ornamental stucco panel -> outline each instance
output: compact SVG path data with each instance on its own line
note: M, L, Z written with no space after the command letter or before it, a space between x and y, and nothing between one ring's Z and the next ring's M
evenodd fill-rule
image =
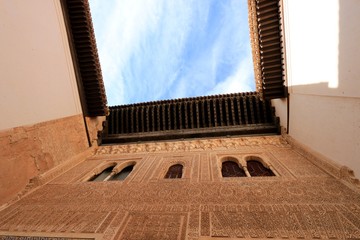
M268 137L228 138L118 145L99 147L94 155L27 195L17 202L0 212L0 238L4 239L21 233L30 236L35 232L47 238L50 234L62 233L71 234L71 238L83 238L80 234L88 234L88 238L99 236L103 239L241 239L259 238L286 239L333 239L360 238L360 194L357 186L351 186L332 176L301 155L280 136ZM221 173L221 160L229 157L237 159L242 166L249 158L261 159L264 164L277 172L275 177L260 177L222 178ZM123 164L128 162L135 163L134 169L124 181L87 182L87 179L108 163ZM184 166L182 179L164 179L167 169L173 164L180 164Z

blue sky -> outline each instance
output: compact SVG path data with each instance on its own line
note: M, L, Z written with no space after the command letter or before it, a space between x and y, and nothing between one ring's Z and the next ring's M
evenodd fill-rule
M109 106L141 102L228 93L251 91L255 90L255 85L250 45L247 9L247 0L100 0L90 0L90 5L102 70Z

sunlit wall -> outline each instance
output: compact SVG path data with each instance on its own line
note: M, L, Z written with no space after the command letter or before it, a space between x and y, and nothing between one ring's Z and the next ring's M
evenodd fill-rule
M0 108L2 117L0 123L0 130L6 129L81 114L81 109L74 71L61 7L60 1L42 1L38 0L27 1L0 0Z
M360 1L354 0L306 0L300 1L284 0L284 18L286 49L287 84L289 88L289 109L286 100L274 100L277 113L281 118L281 125L289 129L289 135L309 148L335 162L349 167L355 171L356 177L360 177L360 63L360 49L357 45L360 41L360 32L358 23L360 22ZM289 110L289 122L287 120L287 110Z

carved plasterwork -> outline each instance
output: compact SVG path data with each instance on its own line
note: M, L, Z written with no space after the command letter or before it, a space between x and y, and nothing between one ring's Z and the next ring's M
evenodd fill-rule
M1 236L0 234L0 240L25 240L23 239L30 240L94 240L94 238L78 238L60 237L56 237L38 236L21 236L5 235Z
M215 237L254 238L272 238L335 239L360 238L360 211L359 196L333 179L312 182L295 180L270 182L264 181L229 183L189 183L183 182L165 183L129 184L125 185L119 182L100 183L85 183L70 185L48 185L24 199L20 203L2 212L0 223L0 230L15 231L90 232L103 234L108 239L198 239L202 236ZM152 236L157 233L158 238L146 238L143 236ZM187 228L187 236L183 233ZM172 238L166 238L169 233Z
M110 151L106 154L96 154L0 212L0 236L2 231L20 233L43 232L45 237L47 233L64 233L79 234L83 233L100 234L103 240L122 239L245 239L255 238L290 239L333 239L360 238L360 194L342 183L296 151L278 136L261 138L250 138L246 141L234 138L224 139L207 139L205 150L199 147L202 140L138 144L102 147ZM228 158L237 158L242 165L251 157L261 161L278 172L278 176L270 177L235 177L226 179L221 176L221 160ZM82 180L94 171L115 163L121 168L136 161L134 169L124 181L83 182ZM184 166L182 179L163 179L167 169L174 164L180 164ZM140 151L120 153L118 149L144 149Z
M83 233L79 234L67 233L37 233L13 232L4 232L0 231L0 240L100 240L102 235L98 234L93 234Z
M97 155L108 154L138 153L147 152L185 152L197 150L207 150L236 149L240 148L244 146L255 147L270 145L270 146L283 147L290 147L282 137L278 136L276 137L253 137L231 138L200 139L196 140L176 141L160 142L138 143L134 144L118 145L105 146L99 147L96 153Z

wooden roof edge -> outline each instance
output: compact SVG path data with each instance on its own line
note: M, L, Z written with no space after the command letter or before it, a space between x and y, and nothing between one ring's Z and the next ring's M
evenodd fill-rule
M287 97L285 90L285 80L284 65L285 67L284 54L283 29L281 26L282 21L280 0L248 0L248 16L250 32L250 38L254 69L254 74L256 86L256 90L259 94L261 98L270 99ZM277 57L279 62L281 62L281 66L279 68L279 72L281 72L277 86L278 94L274 95L267 92L266 86L268 82L267 77L270 73L265 69L261 67L274 59L270 59L271 52L267 51L266 45L260 44L270 40L275 41L277 46L276 51L278 51ZM278 31L273 34L265 34L264 24L268 29L270 24L273 29L278 29ZM278 14L270 17L266 15L270 7Z
M108 115L109 111L107 104L107 100L98 52L91 14L88 0L63 0L61 1L64 13L65 23L68 33L70 47L73 58L76 75L78 83L79 93L82 104L84 115L91 117ZM95 100L97 104L93 104L94 100L93 96L89 96L90 92L85 90L85 87L89 88L89 85L99 93ZM91 67L90 75L88 70L89 66L82 61L83 58L90 59L94 62L96 67ZM76 37L80 35L86 37L87 41L80 42ZM75 21L80 18L86 21ZM92 102L87 101L91 98ZM89 74L81 74L86 72ZM86 48L84 49L84 44Z
M263 90L262 81L261 67L260 56L259 39L258 28L257 19L256 8L256 4L255 0L248 0L248 20L249 24L250 40L252 55L254 71L254 75L256 87L256 91L262 96L262 88Z
M188 102L195 101L199 101L208 99L212 99L227 98L237 96L241 97L246 96L253 96L257 97L259 96L258 92L237 92L239 93L235 93L221 94L204 96L194 97L182 98L163 100L153 101L128 104L111 106L110 105L110 109L122 108L127 107L135 107L151 105L160 105L170 103Z

